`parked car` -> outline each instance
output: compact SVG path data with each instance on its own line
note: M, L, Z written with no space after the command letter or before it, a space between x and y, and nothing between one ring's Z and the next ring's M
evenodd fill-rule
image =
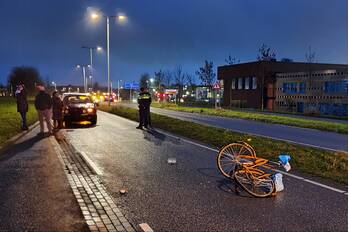
M69 126L74 122L90 121L92 125L95 125L97 121L97 109L96 105L91 98L89 94L79 93L66 93L64 94L63 95L63 103L64 109L63 113L65 125Z

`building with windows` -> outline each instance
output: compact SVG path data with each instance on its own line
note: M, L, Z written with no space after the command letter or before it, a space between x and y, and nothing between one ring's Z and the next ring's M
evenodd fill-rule
M332 115L341 116L347 116L348 102L348 76L347 69L338 69L334 70L311 71L305 72L281 73L276 75L276 89L275 110L282 111L296 112L310 114Z
M240 107L262 109L274 110L276 98L276 84L277 74L283 73L304 72L310 72L316 70L347 70L347 65L335 64L305 63L300 62L278 61L258 61L254 62L244 63L239 64L220 66L217 72L219 80L223 81L224 88L223 105L227 107ZM291 84L287 84L289 89L293 89L296 87ZM307 88L305 86L298 88Z

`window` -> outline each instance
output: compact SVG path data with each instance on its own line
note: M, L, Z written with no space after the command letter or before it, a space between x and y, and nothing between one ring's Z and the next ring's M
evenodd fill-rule
M283 93L288 94L296 94L297 92L297 83L295 82L285 82L287 83L283 83Z
M250 88L250 77L246 77L245 80L245 90L251 89Z
M236 80L234 77L232 80L232 89L236 89Z
M325 82L325 93L347 93L348 89L348 81L346 80L342 81L329 81Z
M304 94L305 92L306 86L305 82L300 82L299 85L299 92L300 94Z
M242 89L243 82L242 84L243 81L243 78L238 78L238 89Z
M257 87L257 78L256 77L252 77L252 89L256 89Z

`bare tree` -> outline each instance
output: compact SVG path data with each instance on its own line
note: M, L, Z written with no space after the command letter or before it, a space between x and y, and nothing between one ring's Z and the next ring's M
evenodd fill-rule
M185 83L186 79L186 76L182 69L183 68L179 65L177 66L176 66L173 72L173 75L175 83L178 88L178 99L182 99L181 98L183 94L183 87Z
M240 59L239 61L236 57L233 57L229 54L228 58L225 59L225 61L228 65L232 65L235 64L240 63Z
M313 88L314 82L312 75L313 71L312 70L312 63L314 63L316 53L313 51L312 50L311 46L309 46L306 52L305 57L308 64L308 77L306 83L306 88L310 90L311 89ZM314 113L318 110L316 109L317 107L318 101L316 98L312 97L309 98L310 107L309 105L308 107L309 113ZM307 93L310 95L311 95L311 93Z
M173 76L171 71L167 70L165 71L164 72L164 83L166 87L170 87L172 83L173 79Z
M315 57L316 53L312 51L311 46L309 46L307 50L305 55L307 63L312 64L310 63L314 63L315 59Z
M140 80L140 87L147 88L148 88L148 84L150 80L150 77L148 73L145 73L141 75Z
M216 75L213 69L214 66L212 61L210 62L206 60L204 66L199 68L199 70L195 72L197 76L198 76L201 81L203 85L210 86L210 87L214 84Z
M195 76L194 76L190 74L186 73L185 76L186 74L186 83L191 89L195 88L196 84L196 81Z
M275 60L276 55L274 51L272 51L270 47L263 43L261 47L260 47L258 51L258 55L257 60L260 61L275 61L276 59Z
M164 86L165 77L165 73L160 69L159 71L154 73L155 75L155 85L158 91L162 91Z

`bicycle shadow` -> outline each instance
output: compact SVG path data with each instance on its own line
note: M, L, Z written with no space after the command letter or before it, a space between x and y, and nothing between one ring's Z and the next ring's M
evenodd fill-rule
M217 169L213 168L198 168L197 170L200 174L210 178L210 179L214 179L216 186L218 190L224 192L225 194L234 195L238 197L249 198L254 198L251 196L247 194L242 188L237 185L233 179L229 179L221 175Z

